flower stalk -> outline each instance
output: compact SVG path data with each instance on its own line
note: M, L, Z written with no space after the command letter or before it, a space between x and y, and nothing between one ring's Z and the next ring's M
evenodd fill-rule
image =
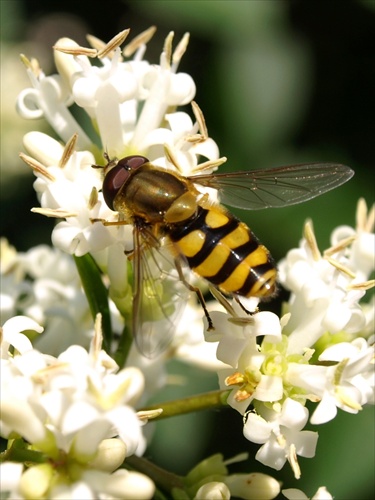
M158 420L203 410L216 409L227 406L227 398L229 394L229 390L221 390L219 391L213 391L180 399L176 399L170 402L157 403L142 409L142 411L146 410L148 411L159 408L162 409L162 413L157 418Z

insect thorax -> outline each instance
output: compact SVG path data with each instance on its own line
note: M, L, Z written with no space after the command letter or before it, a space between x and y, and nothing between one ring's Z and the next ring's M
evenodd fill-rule
M133 174L120 191L117 196L114 204L117 211L121 212L132 218L137 217L141 217L146 221L151 224L163 223L165 214L174 202L178 198L188 191L187 184L176 176L169 172L155 169L143 168L141 167Z

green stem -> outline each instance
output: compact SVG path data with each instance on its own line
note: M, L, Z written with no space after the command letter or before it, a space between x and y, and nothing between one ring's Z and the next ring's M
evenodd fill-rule
M44 463L48 460L45 454L41 452L29 449L26 444L22 439L15 439L9 448L0 454L0 462L9 461L13 462L26 463Z
M199 395L191 396L181 399L168 402L157 403L142 409L142 411L152 410L162 408L164 412L159 416L155 418L160 419L208 409L212 409L227 406L227 399L230 391L226 390L218 390Z
M143 457L138 457L134 455L126 458L125 464L136 470L145 474L153 480L155 484L163 490L168 492L175 488L184 489L184 484L182 478L154 464Z

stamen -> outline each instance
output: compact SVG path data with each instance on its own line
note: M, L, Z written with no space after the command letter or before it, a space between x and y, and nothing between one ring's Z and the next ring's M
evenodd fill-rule
M216 160L210 160L202 163L196 166L192 171L192 172L197 171L201 172L205 170L214 170L223 164L227 161L227 157L222 157Z
M24 54L20 54L20 58L22 63L24 64L26 68L31 70L34 75L38 78L42 72L39 62L36 58L34 58L28 59Z
M127 44L123 50L123 55L126 57L130 57L137 49L143 45L147 44L151 38L152 38L156 31L156 26L152 26L137 36L128 44Z
M234 372L234 373L227 377L226 377L225 381L225 385L228 386L237 385L241 385L245 383L247 381L246 380L243 374L239 372Z
M327 257L335 254L343 250L348 247L356 240L356 236L354 235L346 238L337 243L336 245L329 248L324 251L324 257Z
M375 281L374 279L359 283L354 283L347 286L347 290L352 290L365 291L370 290L370 289L375 287Z
M172 58L172 64L177 66L179 63L187 48L189 42L190 34L186 32L176 47L173 53Z
M333 382L335 386L340 384L343 372L349 361L349 358L345 358L340 362L339 362L336 368L334 373Z
M48 217L59 218L77 217L78 213L74 212L70 212L63 209L52 209L39 207L35 207L31 209L31 212L40 214Z
M205 140L208 138L208 132L203 114L203 112L195 101L191 101L193 102L191 103L194 115L198 123L199 130Z
M248 390L244 389L240 389L236 391L234 398L237 402L241 402L247 400L245 399L249 399L252 395Z
M358 200L356 214L356 229L359 231L363 231L365 227L367 218L367 206L366 202L363 197Z
M102 330L102 315L101 313L97 313L95 318L94 329L94 336L92 344L90 350L94 356L96 361L102 348L103 335Z
M369 233L374 232L375 224L375 204L373 204L369 212L367 217L367 221L365 226L364 231Z
M95 206L98 201L98 192L96 188L97 187L93 187L91 191L90 196L88 202L88 207L90 211Z
M113 56L113 51L123 43L127 37L130 31L130 29L125 29L119 33L114 37L100 50L99 50L97 54L98 58L103 58L112 53Z
M301 470L298 461L297 457L296 448L294 444L292 443L289 447L288 460L290 464L294 474L295 478L298 479L301 477Z
M97 50L92 48L83 47L78 45L74 42L69 43L66 39L66 44L62 44L53 46L53 49L57 51L75 56L84 55L82 56L92 57L96 57L97 55Z
M179 164L177 160L177 157L173 149L170 145L166 144L164 144L164 152L167 159L179 172L182 172L181 166Z
M151 419L157 418L158 417L163 413L163 409L162 408L159 408L155 409L142 411L138 411L137 414L138 418L142 421L146 422Z
M304 227L304 236L311 251L314 260L317 261L321 258L321 254L319 250L314 232L312 222L311 220L307 220Z
M375 221L375 204L373 204L370 210L368 210L366 202L364 198L360 198L357 203L356 220L356 227L357 231L361 231L365 232L370 233L374 231Z
M254 324L254 318L250 316L246 317L234 317L228 318L228 322L229 322L238 326L244 327L250 324Z
M340 271L352 278L355 278L355 273L345 266L343 265L338 261L328 256L323 257L333 266Z
M40 174L47 179L53 182L57 179L51 174L50 173L46 167L39 162L33 158L21 152L20 154L19 152L19 157L28 165L32 168L35 173L39 173Z
M106 43L102 40L95 36L90 34L86 34L86 38L88 42L91 46L93 48L98 52L103 49L106 45Z
M165 64L166 62L168 68L170 67L172 55L172 44L174 36L174 32L172 30L167 36L164 44L162 56L164 55L165 60Z
M190 143L199 143L204 141L206 139L200 134L193 134L195 135L191 135L185 138L186 141Z
M76 142L77 144L78 135L76 132L69 140L66 144L61 158L59 162L59 167L63 169L71 157L75 150Z

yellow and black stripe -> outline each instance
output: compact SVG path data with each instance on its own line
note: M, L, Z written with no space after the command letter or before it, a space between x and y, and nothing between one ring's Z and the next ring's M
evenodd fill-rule
M182 223L173 225L168 232L170 238L179 253L184 256L190 268L200 276L206 279L224 293L235 294L248 297L253 296L263 297L271 295L275 289L276 273L275 264L269 252L259 241L254 234L246 225L220 206L206 208L199 206L195 215Z

